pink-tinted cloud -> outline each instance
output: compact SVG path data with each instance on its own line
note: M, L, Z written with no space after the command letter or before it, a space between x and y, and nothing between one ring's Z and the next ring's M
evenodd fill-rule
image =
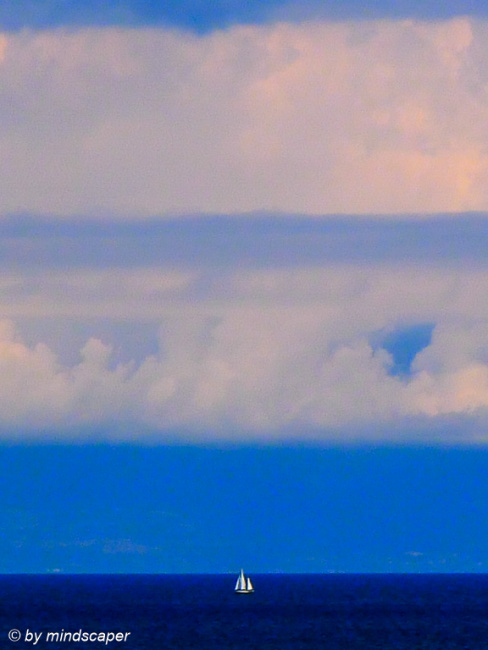
M185 211L232 213L260 209L312 213L382 213L481 210L488 209L488 181L486 74L488 55L488 26L483 20L461 18L442 22L398 21L280 24L256 27L236 27L202 36L162 29L88 29L76 31L23 32L2 37L0 75L0 212L26 211L59 214L149 215Z

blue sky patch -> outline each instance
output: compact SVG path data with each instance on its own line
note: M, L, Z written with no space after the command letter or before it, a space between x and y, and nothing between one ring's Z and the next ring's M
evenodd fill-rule
M192 0L180 1L148 0L76 0L67 2L63 0L26 0L19 2L15 0L4 0L0 5L0 26L6 30L18 30L26 27L35 28L47 28L63 26L108 25L135 26L147 26L166 25L202 32L220 29L239 23L256 24L280 20L326 19L337 20L395 18L443 19L458 15L487 15L486 3L479 0L468 0L461 4L454 0L431 2L419 2L415 0L403 0L393 3L382 0L366 3L359 0L340 0L297 2L282 0L220 0L216 1Z
M392 331L385 335L381 342L380 346L392 355L393 361L393 365L389 373L394 376L408 375L411 371L411 365L417 354L430 344L435 325L430 323L423 323L405 327L401 327Z

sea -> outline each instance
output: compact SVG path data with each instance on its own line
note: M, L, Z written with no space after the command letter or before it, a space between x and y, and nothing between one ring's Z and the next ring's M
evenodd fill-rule
M218 650L319 650L353 650L488 649L488 575L407 574L397 575L353 575L349 574L299 575L275 574L257 575L250 573L256 591L249 595L235 595L235 575L6 575L0 577L0 648L86 648Z

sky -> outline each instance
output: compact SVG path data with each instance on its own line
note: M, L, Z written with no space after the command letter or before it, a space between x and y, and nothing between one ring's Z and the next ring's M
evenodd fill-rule
M481 505L486 498L488 398L487 222L488 206L488 14L486 3L424 2L291 1L85 2L0 0L0 467L3 510L0 520L0 572L234 572L244 563L250 572L486 571ZM236 539L234 530L247 521L254 534Z

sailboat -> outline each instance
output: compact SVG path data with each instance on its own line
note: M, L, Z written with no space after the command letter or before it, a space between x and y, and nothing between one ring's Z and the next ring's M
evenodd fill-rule
M254 592L254 588L251 581L249 577L246 577L242 569L238 577L235 588L235 593L240 594L249 594Z

